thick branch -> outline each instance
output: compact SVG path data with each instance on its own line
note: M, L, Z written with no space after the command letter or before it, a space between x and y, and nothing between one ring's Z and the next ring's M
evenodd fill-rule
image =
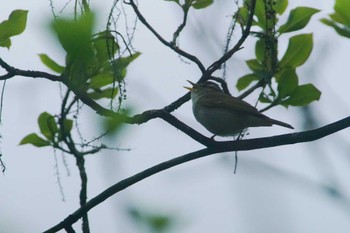
M117 183L107 189L97 196L86 203L86 205L80 208L70 215L64 220L55 226L44 232L49 233L56 232L73 224L91 209L98 205L113 195L142 180L160 172L184 163L210 155L223 152L236 151L241 151L258 149L292 144L313 141L339 131L348 127L350 127L350 116L341 120L317 129L308 131L262 138L242 140L236 141L216 142L213 146L172 159L154 166L136 174Z

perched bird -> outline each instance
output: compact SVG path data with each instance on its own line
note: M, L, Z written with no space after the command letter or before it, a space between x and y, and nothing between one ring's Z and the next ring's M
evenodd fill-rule
M247 128L252 127L268 126L277 125L292 129L294 129L291 125L274 119L272 119L261 113L254 107L246 102L223 92L221 88L216 83L209 81L202 82L197 84L187 81L191 83L192 87L184 87L191 91L192 107L194 116L198 122L202 124L205 128L216 136L216 135L223 136L234 136L240 133Z

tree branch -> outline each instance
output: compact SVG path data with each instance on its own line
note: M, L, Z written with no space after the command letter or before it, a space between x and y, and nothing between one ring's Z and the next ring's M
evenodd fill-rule
M146 122L152 119L158 118L162 119L183 132L198 142L206 146L210 146L216 142L212 139L204 136L193 129L170 114L170 111L174 111L179 105L183 101L187 98L189 98L189 93L188 93L176 101L165 107L161 109L148 110L144 112L130 117L130 116L123 115L117 112L115 112L100 105L92 99L88 97L86 93L82 93L72 90L82 102L87 105L91 108L96 111L96 113L102 116L118 119L122 122L130 124L141 124Z
M5 80L13 77L18 75L21 76L36 78L43 78L48 79L52 81L62 81L62 77L60 76L54 75L44 72L39 71L21 70L13 67L8 64L2 59L0 57L0 66L4 68L8 73L4 75L0 76L0 80Z
M171 43L175 45L176 45L176 42L180 34L185 27L187 22L188 13L190 8L190 7L191 6L185 3L186 4L182 5L183 15L183 20L182 22L177 29L173 34L173 39Z
M242 45L250 33L250 29L252 25L255 8L256 2L256 0L253 0L249 2L251 3L249 11L249 15L245 29L241 37L232 49L227 52L219 59L212 64L208 69L206 74L209 75L210 75L221 67L221 65L227 61L229 59L230 59L233 54L240 50Z
M262 138L234 141L216 142L210 147L183 155L156 165L118 182L87 202L86 205L78 209L61 222L43 233L53 233L72 225L90 210L104 201L113 195L153 175L181 164L197 159L214 154L219 153L233 151L242 151L258 149L279 146L312 141L319 139L339 131L348 127L350 127L350 117L348 117L320 128L308 131Z
M201 61L195 56L186 52L183 50L182 50L173 43L171 43L167 41L151 26L143 16L139 10L137 6L134 1L135 0L129 0L129 2L125 4L127 4L131 5L135 13L141 22L145 25L147 29L153 33L161 43L170 48L175 52L180 55L188 59L196 64L203 74L205 72L205 68Z

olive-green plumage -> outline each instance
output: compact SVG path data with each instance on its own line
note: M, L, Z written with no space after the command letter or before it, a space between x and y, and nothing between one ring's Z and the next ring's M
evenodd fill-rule
M286 123L272 119L259 112L257 109L246 102L223 92L217 84L208 81L198 84L190 83L194 86L190 88L194 115L197 121L203 125L206 129L215 135L224 136L232 136L236 135L246 128L254 127L278 125L292 129L294 128Z

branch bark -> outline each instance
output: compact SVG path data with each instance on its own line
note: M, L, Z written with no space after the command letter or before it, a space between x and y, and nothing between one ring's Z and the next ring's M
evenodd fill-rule
M235 141L215 142L212 146L174 158L156 165L118 182L87 202L86 205L78 209L61 222L44 232L45 233L52 233L61 230L70 226L80 219L85 214L90 210L104 201L113 195L153 175L181 164L204 157L218 153L234 151L242 151L258 149L292 144L306 142L310 142L324 137L339 131L348 127L350 127L350 116L343 119L320 128L303 132L287 134L269 137Z
M134 0L129 0L128 4L132 7L139 20L145 25L148 30L152 32L161 43L170 48L175 52L180 55L188 59L196 64L203 74L205 72L205 68L201 61L195 56L186 52L187 51L182 50L177 46L173 43L169 42L162 37L147 21L141 13L138 8Z
M44 78L53 81L58 81L62 82L62 77L60 76L54 75L44 72L39 71L23 70L15 68L6 63L3 59L0 58L0 66L5 69L8 73L4 75L0 76L0 80L6 80L13 77L18 75L19 76L29 77L36 78Z

